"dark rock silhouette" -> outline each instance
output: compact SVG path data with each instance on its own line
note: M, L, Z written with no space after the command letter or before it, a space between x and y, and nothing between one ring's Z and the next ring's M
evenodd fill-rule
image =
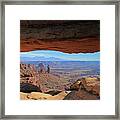
M41 92L40 88L32 84L28 83L21 83L20 86L20 92L30 93L31 92Z
M50 73L50 66L48 64L47 69L47 73Z
M44 93L49 94L53 96L58 94L62 91L55 90L57 91L54 90L53 91L49 91Z

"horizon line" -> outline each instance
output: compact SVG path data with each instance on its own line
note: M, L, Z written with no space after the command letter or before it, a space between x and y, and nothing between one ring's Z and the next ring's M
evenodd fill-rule
M55 61L50 60L50 62L59 61L57 62L61 62L74 61L82 62L87 61L94 61L92 62L96 61L94 62L98 61L99 62L101 60L83 60L85 61L81 60L83 61L75 60L61 60L63 61L57 60L53 60ZM26 60L20 60L20 62L24 62L27 61L25 62L36 61L41 61L39 62L43 61L42 62L47 60L28 60L30 61ZM48 59L48 61L49 61L49 60Z

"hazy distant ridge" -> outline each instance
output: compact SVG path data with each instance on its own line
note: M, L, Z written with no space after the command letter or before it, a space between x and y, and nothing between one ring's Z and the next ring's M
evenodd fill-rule
M30 57L32 58L28 57L21 57L20 60L23 61L67 61L67 60L53 57L45 57L41 56L43 57Z

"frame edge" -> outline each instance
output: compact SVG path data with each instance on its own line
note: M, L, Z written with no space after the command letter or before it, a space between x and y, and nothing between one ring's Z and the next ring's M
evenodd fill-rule
M33 116L29 117L25 115L20 117L19 115L16 115L16 117L13 115L5 115L5 104L2 103L5 102L5 81L4 83L5 77L5 5L10 5L15 4L20 5L21 3L23 4L25 2L24 6L25 5L32 1L12 1L2 1L1 4L1 21L1 60L0 69L1 73L0 76L1 80L0 83L1 87L0 96L1 97L0 100L1 103L0 104L1 109L0 116L0 120L1 118L4 119L4 118L11 119L23 119L23 118L28 119L32 119L35 117ZM119 100L118 98L117 100L117 95L119 99L119 97L119 76L119 67L118 69L119 63L119 45L120 35L119 37L120 30L119 32L120 24L120 1L111 2L111 1L98 1L91 1L91 4L93 4L93 2L95 2L95 5L98 4L104 4L110 3L107 5L111 4L115 4L115 47L116 45L115 52L115 60L116 58L115 69L115 86L118 88L116 89L115 90L115 116L113 115L109 115L111 116L110 119L112 118L115 119L115 118L119 119L119 115L120 113L119 108L120 110ZM68 1L59 2L51 1L53 2L43 1L33 1L36 5L37 4L41 2L41 4L49 4L50 2L50 5L55 4L53 5L60 4L67 4L70 2ZM36 116L36 119L49 119L47 118L54 119L59 119L64 117L66 119L70 119L66 116L60 116L62 117L56 115L52 117L47 116L45 117L41 115L41 118L37 118L40 116ZM74 5L73 3L76 2L80 3L81 2L81 4L85 3L89 4L90 1L73 1L69 3L72 3ZM83 119L85 119L84 116L80 115L79 117ZM102 119L107 118L106 114L105 116L101 117ZM99 117L96 119L100 119L100 117ZM94 119L92 118L90 117L90 119ZM89 118L87 117L86 117L87 119ZM97 118L96 117L94 118L95 119ZM77 119L79 118L74 118ZM116 77L117 75L117 79ZM71 118L73 118L72 116Z

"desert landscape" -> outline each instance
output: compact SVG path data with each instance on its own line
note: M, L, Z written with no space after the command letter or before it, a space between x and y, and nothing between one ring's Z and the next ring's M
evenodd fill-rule
M99 36L100 32L99 27L100 25L99 20L42 20L21 20L20 23L20 99L23 100L100 100L100 58L99 60L100 54L100 38Z
M20 95L21 99L44 99L49 100L47 99L54 100L62 100L62 99L66 100L70 100L77 99L77 100L82 99L100 99L100 85L99 68L99 64L97 61L95 66L95 62L87 62L85 66L85 64L84 62L79 63L81 62L56 61L52 62L44 61L38 62L40 61L28 61L30 62L21 63L20 66ZM49 62L49 68L47 65ZM81 65L82 65L85 67L79 66ZM35 64L30 64L30 63L34 63ZM85 71L86 66L87 68Z

